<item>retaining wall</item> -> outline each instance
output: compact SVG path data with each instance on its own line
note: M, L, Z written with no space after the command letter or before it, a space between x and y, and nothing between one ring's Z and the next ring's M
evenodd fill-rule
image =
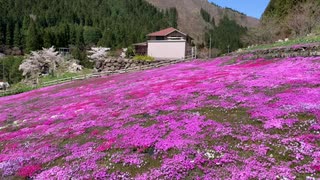
M320 43L312 43L310 44L304 44L291 46L281 47L271 48L269 49L251 50L240 52L235 52L230 54L230 55L234 55L246 56L250 58L248 59L267 58L265 59L271 58L275 58L294 57L301 56L305 57L310 56L320 56Z

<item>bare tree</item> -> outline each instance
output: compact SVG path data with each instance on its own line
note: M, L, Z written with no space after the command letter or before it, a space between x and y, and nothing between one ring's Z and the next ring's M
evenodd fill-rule
M247 33L241 37L242 42L243 42L246 44L251 45L258 44L271 43L275 41L277 34L279 34L281 28L276 20L272 18L267 18L269 19L264 19L262 23L257 27L253 28L249 28Z
M312 32L312 31L320 22L320 18L319 3L316 1L306 1L308 2L298 4L291 12L288 16L287 22L287 26L293 31L296 36L303 36Z

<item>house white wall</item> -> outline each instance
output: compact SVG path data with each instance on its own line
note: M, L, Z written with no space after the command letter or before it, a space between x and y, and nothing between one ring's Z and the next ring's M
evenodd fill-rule
M184 40L149 40L148 43L148 55L153 57L157 59L183 59L185 58L186 48L186 41Z

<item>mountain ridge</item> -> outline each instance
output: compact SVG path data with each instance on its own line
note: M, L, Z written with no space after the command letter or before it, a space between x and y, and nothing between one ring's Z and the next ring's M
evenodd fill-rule
M218 6L211 3L206 0L145 0L150 3L156 7L161 9L176 8L178 13L178 28L193 37L196 43L203 43L204 39L205 30L211 26L202 18L200 12L202 8L209 13L215 19L216 24L226 15L231 19L236 21L239 25L250 28L255 27L259 25L259 20L255 18L247 16L242 13L233 10L229 8L223 8Z

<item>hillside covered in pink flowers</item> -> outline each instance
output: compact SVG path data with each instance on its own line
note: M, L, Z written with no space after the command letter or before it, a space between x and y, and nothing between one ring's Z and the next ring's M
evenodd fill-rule
M43 179L176 179L308 179L320 179L320 57L302 57L278 59L265 59L247 60L248 55L241 57L224 57L206 61L198 60L145 71L111 76L54 86L12 96L0 98L0 179L20 178Z

